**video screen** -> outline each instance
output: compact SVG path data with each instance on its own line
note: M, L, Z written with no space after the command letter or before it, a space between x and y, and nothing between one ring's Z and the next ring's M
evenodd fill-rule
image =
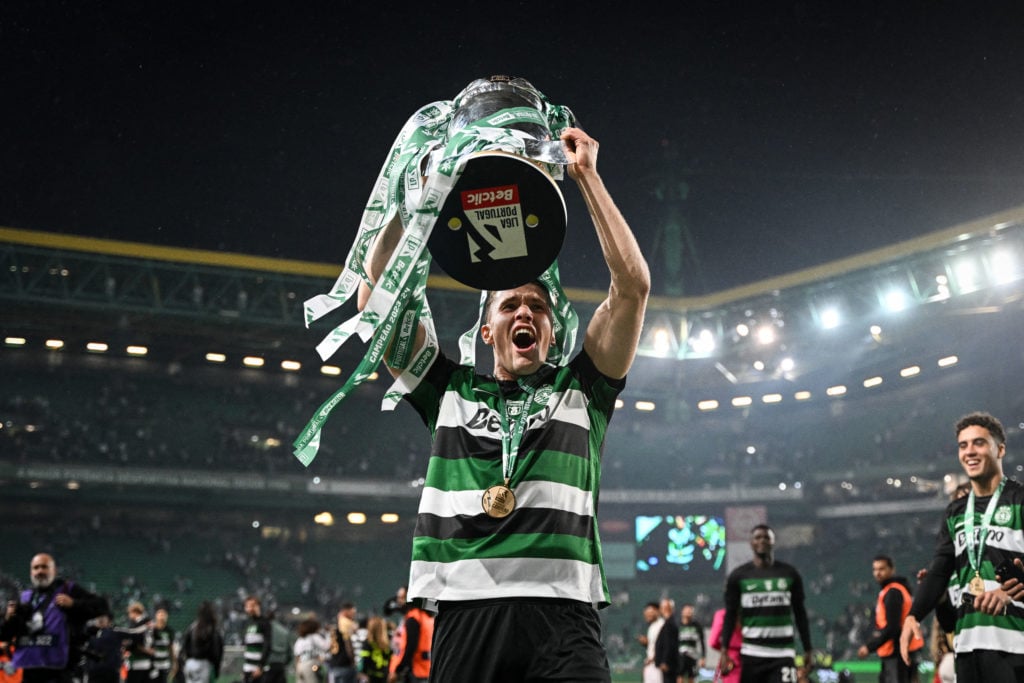
M716 579L725 568L726 550L726 529L723 517L707 515L644 515L635 517L636 561L637 578L665 579L682 578L699 581Z

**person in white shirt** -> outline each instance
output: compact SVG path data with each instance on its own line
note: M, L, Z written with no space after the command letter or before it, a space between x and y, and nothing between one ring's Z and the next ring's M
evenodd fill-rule
M650 602L645 605L643 615L648 625L646 635L638 636L638 641L645 646L645 655L642 676L643 683L663 683L663 673L655 663L655 645L659 634L664 623L664 618L660 613L658 602Z
M296 683L322 683L326 678L326 671L325 660L331 644L324 633L318 620L314 618L308 618L299 623L297 630L297 638L294 645L295 677Z

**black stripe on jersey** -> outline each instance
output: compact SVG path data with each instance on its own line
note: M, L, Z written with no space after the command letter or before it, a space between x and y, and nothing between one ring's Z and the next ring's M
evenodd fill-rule
M441 539L467 539L518 533L525 534L539 533L568 535L590 539L594 534L593 521L592 517L546 508L520 508L512 512L508 517L501 519L491 518L482 512L478 515L470 516L462 515L452 518L429 514L419 514L414 535L418 537L423 536Z
M501 456L500 435L480 438L460 427L439 427L435 433L434 455L448 459L475 458L490 460L500 460ZM560 452L587 458L589 451L589 431L574 424L556 421L551 421L545 430L529 430L524 437L520 447L520 453L543 450Z
M435 433L435 445L433 449L434 455L448 459L476 458L501 461L500 435L496 433L494 438L478 438L468 431L460 427L439 427Z
M752 619L758 619L762 617L773 616L781 616L788 617L791 613L791 607L787 605L779 605L775 606L756 607L756 613L746 615ZM748 607L748 611L752 611L752 609Z
M589 431L575 424L562 422L552 421L547 429L528 431L524 438L522 446L523 450L542 451L556 451L589 459Z
M779 648L794 647L796 635L792 636L786 637L760 637L752 639L750 641L759 646L766 647Z

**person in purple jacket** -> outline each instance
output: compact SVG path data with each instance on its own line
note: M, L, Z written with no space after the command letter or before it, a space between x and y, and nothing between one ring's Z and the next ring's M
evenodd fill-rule
M54 557L42 552L32 558L30 566L31 588L22 591L17 601L13 600L8 602L0 628L0 640L14 643L13 666L23 669L23 683L70 683L79 667L82 657L81 650L86 638L86 621L108 612L107 601L71 581L58 577Z

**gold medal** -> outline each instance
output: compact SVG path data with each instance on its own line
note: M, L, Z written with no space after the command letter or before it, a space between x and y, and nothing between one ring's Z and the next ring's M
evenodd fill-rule
M482 498L482 506L485 513L492 518L503 518L507 516L514 510L516 503L516 499L514 494L508 486L499 484L490 487L484 491Z
M985 591L985 583L981 576L976 573L969 583L969 589L970 593L976 596L982 595Z

